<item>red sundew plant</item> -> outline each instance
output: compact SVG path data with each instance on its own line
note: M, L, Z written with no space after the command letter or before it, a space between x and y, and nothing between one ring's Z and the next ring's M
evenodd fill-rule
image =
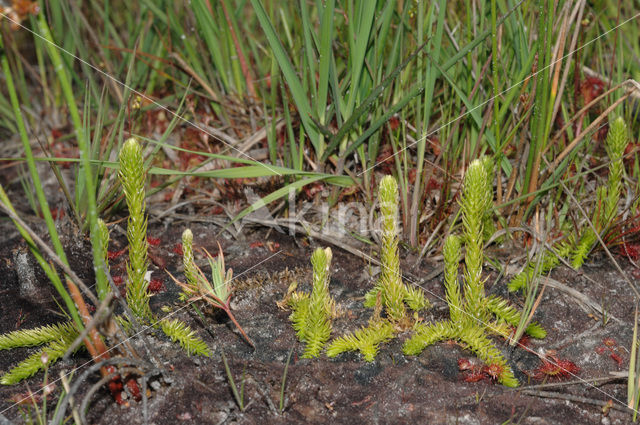
M620 246L619 250L619 254L627 257L636 262L640 257L640 245L636 244L627 243L625 242Z
M116 404L128 406L129 404L122 396L122 394L125 389L125 384L124 386L120 375L116 375L108 382L108 387L113 396ZM128 376L125 378L127 390L135 401L140 401L142 398L140 389L137 382L134 378ZM116 373L116 368L111 365L106 367L108 374Z
M127 249L126 247L122 249L117 251L108 251L107 255L109 260L114 260L118 258L124 254L127 251L128 247Z
M488 380L492 382L497 382L499 378L504 371L504 367L498 364L492 364L486 365L477 363L467 358L460 358L458 361L458 369L463 372L463 380L466 382L478 382L484 380Z
M623 363L623 358L619 355L615 353L611 353L610 356L612 360L613 360L617 363L618 367L622 367Z
M164 290L164 286L163 282L159 279L152 279L149 283L149 284L148 288L149 292L155 293L160 292Z
M590 102L597 97L602 94L604 90L605 84L600 78L596 77L587 77L582 83L580 87L581 93L584 99L584 103L586 104Z
M608 353L610 358L616 362L619 368L623 365L623 360L622 356L618 352L618 345L615 339L611 338L606 338L602 340L603 345L596 347L595 351L597 354L602 355Z
M155 247L160 245L160 238L156 238L149 236L147 236L147 241L150 246L154 246Z
M568 360L560 359L554 356L549 355L547 359L542 358L542 364L536 369L533 372L530 376L534 379L539 381L553 379L561 380L570 378L580 372L580 368L574 363Z
M174 253L180 256L184 255L183 254L183 248L182 243L176 243L173 248L172 251Z
M501 365L497 364L492 364L483 366L483 372L493 381L497 382L498 378L501 376L504 371L504 367Z

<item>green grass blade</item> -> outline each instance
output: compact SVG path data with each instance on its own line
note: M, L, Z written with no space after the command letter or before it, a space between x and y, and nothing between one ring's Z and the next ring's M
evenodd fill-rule
M260 0L251 0L254 10L271 48L277 60L286 82L290 89L294 101L307 134L318 155L322 155L325 147L319 144L319 133L312 120L313 113L307 99L306 93L276 32Z

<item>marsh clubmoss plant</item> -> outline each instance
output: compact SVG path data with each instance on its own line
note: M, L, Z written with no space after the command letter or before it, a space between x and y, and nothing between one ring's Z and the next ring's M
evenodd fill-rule
M623 119L619 117L612 122L607 136L605 147L610 161L608 182L606 187L598 187L597 192L597 203L592 221L597 232L601 233L609 228L616 217L618 210L618 204L622 189L622 180L624 172L623 156L628 143L627 127ZM572 264L575 269L580 268L588 255L598 241L597 235L589 225L583 233L572 255Z
M329 294L330 268L332 256L331 248L317 248L312 255L311 260L313 271L313 285L311 294L298 291L291 294L288 303L292 310L290 318L300 341L305 343L304 358L310 358L317 357L330 337L332 329L331 324L332 318L335 314L335 302Z
M362 328L353 333L338 338L333 341L327 350L327 357L334 357L344 352L351 351L360 351L366 361L372 362L379 351L379 345L392 339L395 335L396 331L392 323L387 320L383 320L378 318L373 318L367 326Z
M431 306L421 289L404 284L401 276L398 249L398 228L397 224L398 206L398 188L396 180L391 176L386 176L380 181L378 195L382 221L382 232L380 253L381 269L380 277L372 289L365 296L365 307L376 307L374 316L370 319L368 325L351 334L346 335L336 339L331 343L327 351L328 357L333 357L343 352L350 351L360 351L366 361L373 361L378 351L380 344L392 339L398 331L409 329L414 326L415 319L408 315L407 308L417 312ZM380 315L384 311L384 318Z
M177 319L170 320L164 319L159 322L163 332L170 337L173 342L178 342L181 346L189 355L194 354L210 357L210 351L205 342L196 335L194 333L188 325Z
M512 278L508 285L509 291L526 290L529 283L543 274L548 272L557 266L560 262L560 258L565 258L573 251L573 244L569 241L560 241L553 245L550 250L546 250L542 255L542 259L538 263L538 259L534 259L528 262L522 271Z
M493 209L493 182L495 175L495 166L492 158L488 156L483 156L481 160L486 173L486 177L484 181L484 186L483 191L488 202L484 211L482 220L483 230L483 242L486 242L496 231L494 220Z
M147 253L147 220L145 214L145 176L143 156L141 145L133 138L126 140L119 154L119 177L124 192L129 213L129 217L127 225L127 237L129 245L129 261L127 265L128 280L127 285L126 299L129 306L135 315L144 320L150 320L152 315L149 305L148 283L146 276L148 264Z
M181 299L185 300L192 296L197 292L198 284L198 271L194 261L193 248L193 235L191 229L187 229L183 232L182 237L183 265L185 278L187 285L183 287L183 291L181 294Z
M129 213L129 217L127 225L127 237L129 245L129 261L127 265L128 280L126 298L128 305L136 316L146 322L154 322L154 317L149 306L149 299L147 275L148 260L147 255L148 244L147 239L147 220L145 214L145 179L144 164L141 145L133 138L129 138L124 144L119 154L119 161L120 165L119 176L126 200ZM209 353L205 343L185 324L176 319L172 321L162 320L153 325L159 326L168 337L177 342L190 354L208 355ZM100 230L103 235L105 230Z
M487 211L491 211L492 193L487 193L489 175L485 167L485 161L480 159L471 163L465 176L461 203L463 231L462 239L466 248L464 274L464 297L458 281L458 266L461 255L461 238L451 234L445 241L443 252L445 267L445 291L450 313L450 320L427 325L418 322L414 327L415 333L404 345L403 350L406 355L418 355L428 346L442 340L456 340L476 354L483 362L494 367L498 371L497 376L498 381L507 386L517 386L518 382L503 356L486 334L490 332L508 338L513 326L517 326L520 320L520 313L506 301L496 296L486 297L482 276L483 254L483 224L487 219ZM536 338L542 338L547 334L536 322L527 327L527 333Z
M62 357L68 348L74 341L78 337L79 333L73 323L67 322L39 327L34 329L13 331L6 334L0 335L0 350L5 350L20 347L24 347L37 346L47 344L46 346L30 355L29 357L18 364L9 371L0 377L0 384L5 385L10 385L15 384L33 375L46 366L54 363ZM47 363L43 365L41 358L43 354L47 354ZM76 351L84 348L84 345L79 344Z
M376 304L377 297L380 296L387 316L391 321L396 323L407 322L408 318L406 308L416 311L429 307L429 302L423 292L418 287L408 286L403 283L400 269L398 249L398 230L397 226L398 206L398 188L397 181L391 176L386 176L381 181L379 185L378 197L382 219L382 231L380 255L381 267L380 278L373 288L365 297L365 306L372 307Z

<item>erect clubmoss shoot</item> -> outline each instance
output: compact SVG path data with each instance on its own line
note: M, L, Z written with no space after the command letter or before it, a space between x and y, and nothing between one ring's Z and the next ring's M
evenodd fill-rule
M491 215L493 192L489 191L487 183L489 174L485 168L486 160L474 160L470 165L465 176L461 203L464 238L466 248L464 280L464 300L461 294L458 282L458 267L461 249L460 239L456 236L450 236L446 239L443 250L445 265L445 283L446 299L449 306L450 316L449 320L426 325L421 323L415 324L415 334L403 345L404 354L417 355L428 346L437 342L451 339L459 341L488 365L494 365L498 372L497 377L502 384L508 386L517 386L518 382L503 356L487 336L488 331L508 338L510 330L509 325L515 326L520 322L521 314L504 300L496 296L486 297L482 278L483 246L483 222L494 219ZM527 333L536 338L543 338L547 333L536 323L531 323L527 329Z
M381 268L380 278L372 290L365 295L365 306L372 307L376 304L379 295L388 318L397 324L408 325L409 321L406 310L406 306L416 311L429 307L429 302L421 289L414 287L409 287L403 283L401 274L398 247L398 227L397 223L398 207L398 186L396 180L391 176L386 176L380 181L378 193L382 223L380 256Z
M129 244L129 261L127 265L128 281L126 297L129 305L135 315L140 318L147 320L151 319L152 315L149 306L148 281L145 279L148 265L147 254L148 249L146 236L147 224L145 213L145 176L142 148L134 138L129 138L124 144L119 155L120 170L119 175L129 211L129 217L127 227L127 236Z
M313 286L311 294L300 292L293 294L289 301L292 311L290 318L300 340L306 344L303 357L308 358L317 357L328 340L331 333L331 321L335 311L335 301L331 298L328 288L330 276L329 272L332 258L332 252L330 248L317 248L312 255L311 260L313 268Z

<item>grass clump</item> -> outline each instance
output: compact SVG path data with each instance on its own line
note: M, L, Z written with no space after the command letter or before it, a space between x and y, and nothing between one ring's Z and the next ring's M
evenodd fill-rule
M445 241L443 252L445 264L445 284L446 300L449 306L450 320L431 324L415 324L415 334L404 344L403 350L406 355L416 355L422 352L426 347L439 341L452 339L458 341L473 352L484 362L495 370L497 380L504 385L513 387L517 386L518 382L503 356L487 336L489 332L508 338L511 331L511 326L517 326L520 320L520 313L499 296L486 296L482 277L483 251L483 224L492 205L493 195L490 182L490 174L486 168L486 161L479 159L471 163L465 176L461 205L462 207L463 240L466 248L463 293L459 285L458 270L462 245L461 238L451 234ZM527 333L536 338L543 338L547 333L536 322L527 327Z

